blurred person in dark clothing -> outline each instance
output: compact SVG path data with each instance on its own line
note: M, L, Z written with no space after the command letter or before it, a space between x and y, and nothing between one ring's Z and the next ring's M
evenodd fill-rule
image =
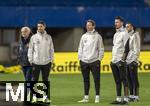
M31 81L32 78L31 73L32 68L28 60L28 58L27 53L28 55L29 42L32 34L30 28L28 27L22 27L21 30L21 35L18 48L18 63L21 65L25 79L25 81Z
M29 45L30 39L32 35L30 28L25 26L26 27L22 27L21 30L21 35L18 47L18 63L21 65L25 80L26 81L24 82L32 81L32 67L29 62L28 59L28 55L27 57ZM30 93L26 91L27 86L25 82L25 89L24 92L25 92L24 99L24 105L27 105L28 106L30 102L27 102L27 95ZM20 101L20 99L17 100Z

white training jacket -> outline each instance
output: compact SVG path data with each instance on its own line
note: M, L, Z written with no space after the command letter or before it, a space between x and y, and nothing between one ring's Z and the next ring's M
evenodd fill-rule
M79 60L80 60L87 63L91 63L96 61L99 60L101 61L104 55L104 47L102 38L100 34L94 30L90 32L86 32L86 33L82 35L79 46L78 51L78 56Z
M129 39L129 35L126 31L125 28L121 27L122 28L117 29L115 34L114 35L113 40L112 55L112 62L115 63L116 63L122 60L123 55L125 51L125 47L127 42Z
M28 52L28 59L31 64L33 63L39 65L44 65L48 64L48 63L53 61L54 57L54 50L53 43L52 39L50 35L48 35L46 31L42 34L41 33L37 31L37 33L32 36L30 40Z
M134 62L138 62L138 60L140 53L140 46L141 42L140 44L141 40L140 42L140 36L138 32L134 32L134 30L130 31L132 32L129 32L130 37L129 46L129 52L126 60L127 64L129 64L134 61Z

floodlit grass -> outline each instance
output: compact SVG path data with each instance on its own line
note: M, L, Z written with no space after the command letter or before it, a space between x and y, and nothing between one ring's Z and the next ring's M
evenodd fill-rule
M95 94L93 80L92 75L91 78L91 84L90 95L90 99L89 103L83 104L85 103L77 103L77 101L82 99L83 97L83 83L81 74L74 74L76 75L70 74L66 75L62 74L63 75L50 75L51 83L51 97L52 101L51 105L54 106L54 105L57 106L111 106L109 103L113 101L115 99L116 95L115 89L115 85L112 74L101 74L101 100L99 104L95 104L94 101ZM140 101L138 102L131 103L128 105L133 106L150 106L150 73L141 73L139 74L140 86ZM24 80L23 75L21 74L6 74L0 73L0 81L7 81L5 80L12 81Z

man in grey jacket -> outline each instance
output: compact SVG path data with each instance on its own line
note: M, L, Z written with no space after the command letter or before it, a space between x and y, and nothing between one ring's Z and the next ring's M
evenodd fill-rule
M28 53L28 58L30 63L33 67L32 73L33 77L33 81L38 81L40 72L41 70L42 76L42 80L44 81L48 81L49 74L52 62L53 62L54 56L53 57L54 53L54 49L52 39L50 35L45 31L46 26L45 22L41 21L39 21L37 25L37 33L32 36L30 41ZM33 102L37 102L36 101L34 97L33 95ZM44 97L45 99L43 100L48 100L46 96Z
M96 26L94 21L92 20L88 20L86 24L87 33L86 31L86 33L82 35L79 46L78 51L78 57L80 61L81 71L83 76L84 84L84 96L83 100L77 102L87 102L89 101L89 97L90 81L90 72L91 70L94 79L96 95L95 99L95 103L99 103L99 99L100 99L99 95L100 89L100 61L102 60L104 53L104 48L102 38L100 34L99 33L95 31L95 26Z
M139 33L134 30L134 25L133 27L132 23L126 23L126 28L130 36L129 47L130 45L129 49L129 53L126 60L127 63L128 79L130 91L129 100L132 101L139 101L139 88L138 73L138 60L140 53L140 38Z
M111 103L112 104L122 104L120 105L128 104L128 87L127 74L126 65L125 61L129 51L129 34L128 34L123 26L123 24L124 22L122 17L118 16L115 19L115 23L116 33L114 34L113 41L112 56L111 67L115 82L116 86L117 95L116 100ZM124 97L122 101L121 93L122 87L122 83L124 87Z

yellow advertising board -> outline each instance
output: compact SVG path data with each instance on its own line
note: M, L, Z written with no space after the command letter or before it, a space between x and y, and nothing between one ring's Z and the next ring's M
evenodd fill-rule
M54 59L54 63L52 65L51 70L51 74L76 74L81 73L80 68L78 57L78 56L77 52L68 52L64 53L64 52L61 53L57 52L56 54L55 52ZM146 51L144 52L145 51L141 52L139 62L138 71L141 72L150 72L150 51ZM105 52L104 55L104 57L101 63L101 73L111 73L110 63L112 55L111 52ZM21 66L19 65L7 67L5 67L1 65L0 66L0 72L3 73L1 72L10 73L18 73L22 72Z
M76 52L68 52L64 53L65 52L61 53L55 53L54 57L55 59L51 69L51 74L75 74L80 73L80 68L79 64L78 55ZM140 56L139 63L138 71L141 72L150 72L150 52L148 51L144 51L146 52L141 52ZM112 55L111 52L105 52L104 57L101 63L101 73L111 73L110 63Z

